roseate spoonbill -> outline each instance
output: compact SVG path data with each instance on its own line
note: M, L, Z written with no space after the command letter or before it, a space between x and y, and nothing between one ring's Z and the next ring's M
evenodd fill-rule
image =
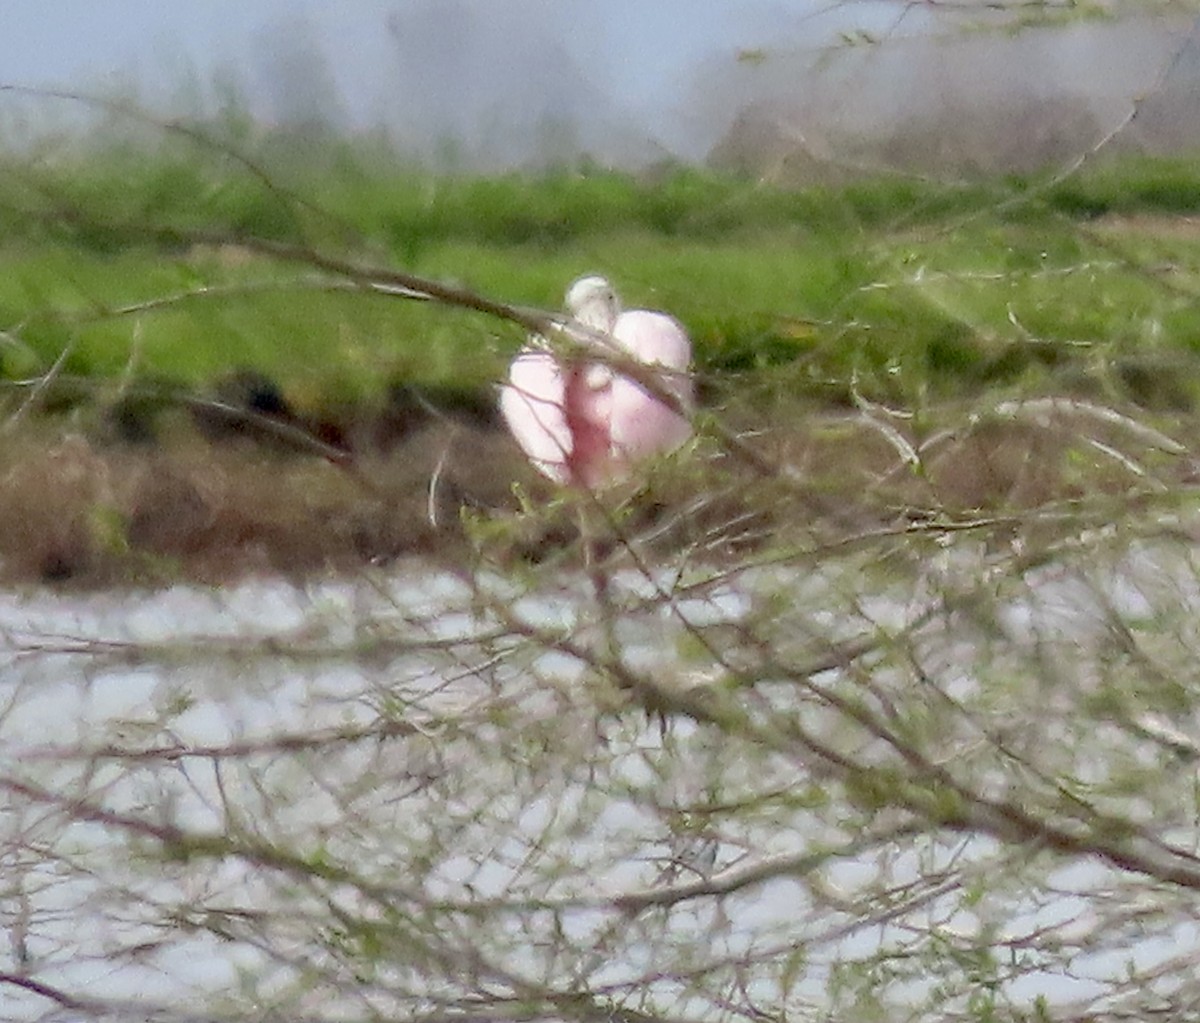
M624 477L633 463L652 454L667 452L680 446L692 434L689 420L609 365L569 354L560 356L546 350L544 340L536 337L515 358L500 397L500 408L511 432L536 469L554 481L592 488ZM684 328L668 314L644 310L621 311L616 292L604 277L586 276L575 281L566 292L565 308L574 320L594 334L574 333L581 345L601 345L594 333L609 337L616 353L626 354L650 366L662 366L656 381L688 410L693 402L693 384L688 372L692 349Z

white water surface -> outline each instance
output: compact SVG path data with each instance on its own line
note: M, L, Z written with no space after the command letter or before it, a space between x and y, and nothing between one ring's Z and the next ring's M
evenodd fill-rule
M252 834L270 845L348 865L364 880L388 886L398 904L527 898L576 900L558 926L580 948L610 940L615 918L605 899L654 888L675 851L661 808L695 803L713 778L747 787L796 784L795 764L733 760L704 727L679 719L669 728L601 716L573 761L571 749L520 745L527 730L551 738L567 733L588 668L552 637L583 645L614 643L630 668L662 680L709 681L721 674L687 659L691 632L757 623L765 601L787 591L805 612L789 625L834 637L856 635L865 625L898 633L928 611L947 572L987 570L981 553L950 551L923 581L865 583L851 571L746 570L699 585L682 576L617 575L608 595L624 609L606 639L587 580L558 580L543 593L500 579L468 579L414 569L385 578L333 581L301 588L268 579L219 590L179 586L162 592L67 595L39 592L0 596L0 776L35 787L44 799L6 788L0 835L0 972L71 994L79 1004L59 1004L38 990L0 984L0 1020L243 1019L267 996L319 1020L410 1010L382 965L373 983L324 983L302 998L292 993L305 965L313 966L314 933L328 938L331 905L370 916L379 906L237 855L171 860L154 839L130 833L129 820L195 835ZM968 699L994 664L1031 654L1071 672L1076 699L1097 670L1092 658L1115 613L1134 623L1200 605L1193 563L1142 550L1097 573L1040 569L995 608L1001 641L936 619L921 641L942 691ZM782 875L719 900L698 899L658 920L672 945L732 957L808 942L809 959L793 994L805 1007L822 1004L835 963L906 939L912 916L860 930L852 916L815 905L805 878ZM1167 902L1152 926L1075 958L1070 971L1029 966L1002 983L1005 996L1027 1006L1041 995L1065 1006L1118 997L1129 962L1147 970L1200 950L1198 925ZM1008 906L1009 920L962 908L957 893L931 894L917 915L953 935L1082 934L1127 879L1093 861L1067 861L1041 890ZM847 899L879 882L918 884L942 871L1000 857L999 843L979 836L917 843L834 862L824 876ZM718 876L848 838L817 811L796 809L794 818L754 821L738 836L722 832L711 870ZM589 964L590 988L655 976L655 953L631 930L619 958ZM505 968L551 981L558 976L543 947L515 938L502 943ZM292 748L293 738L378 726L382 714L413 730L396 737ZM767 684L762 700L835 736L842 725L828 709L791 706ZM664 976L645 988L675 1009L713 1015ZM226 941L196 924L205 913L261 914L261 925L235 918ZM570 855L558 877L544 882L529 868L559 842ZM420 874L408 869L410 851L431 840L442 854ZM73 798L121 820L70 812ZM536 642L511 635L514 621L541 631ZM915 1004L929 993L918 984L894 994ZM459 817L452 840L434 839L445 820ZM775 988L764 979L756 993L769 1005ZM494 713L501 705L518 714L508 725ZM1198 637L1186 631L1171 640L1190 648ZM513 763L487 757L493 741ZM471 743L451 736L457 725L471 732Z

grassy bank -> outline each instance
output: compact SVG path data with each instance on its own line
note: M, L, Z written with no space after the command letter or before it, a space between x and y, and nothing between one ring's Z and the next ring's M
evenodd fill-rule
M690 328L707 411L721 427L769 432L757 442L786 461L803 448L815 490L826 494L838 478L860 497L862 474L880 472L905 449L881 427L872 442L816 443L804 423L881 402L915 417L901 424L911 444L1013 399L1071 395L1160 426L1188 428L1200 398L1196 349L1200 319L1200 168L1190 160L1104 162L1057 182L1008 180L950 186L898 178L789 192L678 167L640 178L590 169L532 177L431 179L382 152L323 142L302 159L279 140L253 148L249 166L224 150L177 139L155 146L98 143L45 158L13 160L0 188L0 365L9 435L22 437L8 471L14 480L70 434L93 448L82 464L125 481L106 499L81 497L71 542L23 540L22 551L79 547L87 557L6 558L21 576L70 577L70 564L106 564L153 531L145 508L174 507L147 492L134 465L178 454L160 476L185 478L206 538L142 544L170 570L197 544L219 563L222 544L299 550L302 533L355 519L356 481L342 475L338 499L294 521L252 524L267 495L230 503L233 491L251 493L260 458L319 459L319 449L279 454L238 426L196 438L197 409L207 395L264 408L230 385L231 373L260 373L288 425L373 462L371 473L392 480L382 515L331 553L315 542L310 556L281 559L299 570L431 549L451 512L430 533L427 483L456 430L495 434L485 411L523 332L475 313L349 290L301 261L281 263L254 252L244 241L259 238L452 282L510 303L554 309L567 282L586 270L610 275L629 304L669 309ZM536 483L500 437L479 494L462 467L452 490L474 507L517 508L508 482ZM199 454L216 443L226 479L245 479L219 500L205 498ZM1011 471L1000 483L954 501L959 508L1003 504L1014 496ZM1040 496L1061 496L1082 484L1075 467L1054 466ZM300 495L315 493L311 467L274 472ZM879 514L908 500L944 501L936 486L922 498L891 486ZM413 386L449 417L426 423L413 409ZM821 472L832 451L860 464L861 472ZM16 520L37 518L27 495Z
M238 365L265 371L305 402L359 400L393 380L446 381L481 387L496 379L521 334L472 314L359 294L329 294L303 266L273 264L238 247L241 235L286 242L460 283L503 301L556 309L565 283L588 269L610 274L631 304L667 307L694 333L699 372L718 385L732 374L775 367L786 390L838 401L852 376L864 392L908 402L1008 383L1040 385L1049 371L1107 387L1106 369L1131 378L1132 398L1190 404L1194 385L1183 371L1200 326L1194 295L1200 266L1200 174L1193 160L1104 163L1050 187L1023 180L952 186L896 178L792 193L675 167L649 180L599 171L493 179L433 179L373 155L331 144L299 171L272 149L262 155L265 178L196 147L112 147L19 167L0 191L0 325L9 330L2 370L8 380L33 376L68 351L64 372L99 382L130 372L195 388ZM1148 392L1146 374L1169 385L1166 398ZM129 307L191 293L192 298L129 312Z

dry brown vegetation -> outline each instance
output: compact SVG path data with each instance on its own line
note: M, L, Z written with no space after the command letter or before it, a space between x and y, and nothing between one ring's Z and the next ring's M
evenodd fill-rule
M163 583L182 577L213 582L269 571L291 575L343 570L452 546L463 539L456 509L446 514L450 501L506 506L504 479L519 465L505 436L462 428L423 431L392 451L356 460L351 469L310 454L283 451L255 439L206 440L184 430L152 445L102 444L80 433L42 423L19 434L5 445L0 482L0 554L6 579L99 584L116 581ZM443 515L430 518L429 478L445 452L447 457L436 498Z
M342 437L358 439L350 448L328 446L289 425L286 432L197 430L191 420L179 416L153 442L121 443L48 417L15 427L0 454L0 570L5 581L83 585L164 585L183 579L215 583L266 573L298 577L350 571L416 554L450 566L479 558L510 566L514 561L580 563L579 510L587 507L597 553L619 559L630 550L718 559L818 532L825 541L906 523L1011 516L1011 531L1041 528L1039 511L1108 497L1158 494L1191 478L1191 459L1168 436L1106 407L1064 399L1042 399L944 411L937 422L920 423L878 406L839 412L777 406L758 422L730 407L712 416L720 425L640 479L593 496L560 492L537 476L500 425L441 419L399 431L377 421L347 419ZM738 449L739 438L757 453L750 461Z

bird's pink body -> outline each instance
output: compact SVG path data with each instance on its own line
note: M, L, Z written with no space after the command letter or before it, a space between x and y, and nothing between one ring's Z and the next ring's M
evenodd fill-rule
M631 379L604 364L580 358L570 361L545 350L531 347L522 351L511 365L508 383L501 391L501 410L515 439L538 470L556 482L593 488L626 476L631 465L647 456L674 450L691 435L690 421ZM689 410L693 400L693 386L688 371L692 350L683 326L666 314L641 310L620 313L612 289L601 277L581 278L568 292L567 309L584 326L611 337L616 351L663 370L655 376L659 385Z

